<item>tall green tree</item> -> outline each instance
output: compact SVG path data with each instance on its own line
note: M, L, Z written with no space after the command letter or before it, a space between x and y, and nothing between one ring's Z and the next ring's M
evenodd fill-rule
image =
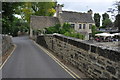
M109 16L107 13L103 13L105 14L102 14L103 20L104 20L110 17Z
M119 32L120 30L120 15L119 13L116 17L114 24L114 26L119 28Z
M116 8L117 8L118 13L115 18L114 27L118 27L119 33L120 31L120 1L119 1L115 3Z
M14 18L14 16L16 8L20 5L19 3L9 2L3 2L2 5L2 33L5 34L10 34L8 33L12 34L13 33L13 29L12 31L13 28L11 27L13 27L13 23L12 25Z
M56 11L55 10L56 3L54 2L25 2L24 5L20 6L19 11L19 12L23 19L27 21L29 24L30 22L30 17L31 15L44 16L53 16Z
M32 3L32 8L34 11L34 15L43 16L53 16L55 12L55 8L56 4L55 2L39 2L37 3Z
M108 18L107 18L103 21L103 25L102 26L106 28L112 27L113 25L112 21Z
M116 1L115 4L114 4L118 12L119 15L120 13L120 1Z
M102 25L105 29L106 28L114 26L112 25L112 21L109 19L109 15L107 13L103 13L105 14L102 14L103 19L102 20Z
M15 19L14 18L16 14L21 16L23 21L23 22L27 22L27 25L31 24L30 23L30 17L31 15L44 16L53 16L55 12L55 8L56 4L55 2L3 2L2 5L2 33L5 34L9 34L9 32L12 36L15 27L13 27L17 25L13 25ZM22 20L17 20L20 21ZM19 23L18 21L17 23Z
M95 25L98 27L100 26L100 19L101 17L99 13L95 13L94 16Z

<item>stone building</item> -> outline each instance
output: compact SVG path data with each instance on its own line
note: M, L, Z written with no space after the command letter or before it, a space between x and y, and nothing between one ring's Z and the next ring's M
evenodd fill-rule
M94 25L94 22L92 18L92 12L93 14L92 10L90 10L86 13L75 12L69 11L63 11L62 8L63 6L59 4L56 6L56 16L54 17L38 16L31 16L31 28L30 35L32 38L32 30L35 29L43 29L43 28L52 26L58 23L62 24L67 23L71 24L71 27L75 29L75 31L85 35L85 40L89 40L90 36L92 32L91 31L91 26Z
M43 16L31 16L30 29L30 36L32 39L34 32L33 34L33 30L38 30L38 29L42 30L47 27L54 26L56 24L60 23L57 17Z

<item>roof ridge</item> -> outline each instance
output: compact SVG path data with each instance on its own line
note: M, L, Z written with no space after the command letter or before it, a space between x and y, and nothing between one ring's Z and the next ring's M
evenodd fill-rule
M64 12L68 12L75 13L86 14L88 13L83 12L85 13L81 12L71 11L62 11Z
M58 17L50 16L41 16L31 15L31 17L48 17L52 18L56 18Z

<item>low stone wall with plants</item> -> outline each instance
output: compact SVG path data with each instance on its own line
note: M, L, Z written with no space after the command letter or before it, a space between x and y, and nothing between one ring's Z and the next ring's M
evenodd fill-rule
M2 55L6 53L12 46L13 45L12 41L12 37L7 35L1 35L2 37Z
M83 72L90 77L94 79L107 78L109 80L120 80L120 52L118 50L114 50L110 48L98 46L93 44L82 42L84 41L76 39L68 37L67 37L60 35L46 35L42 36L38 36L36 42L42 46L54 52L54 54L55 54L60 57L68 63L69 63L75 67L79 70Z

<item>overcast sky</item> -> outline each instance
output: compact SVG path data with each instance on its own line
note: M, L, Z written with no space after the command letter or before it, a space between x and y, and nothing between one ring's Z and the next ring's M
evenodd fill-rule
M114 3L116 2L114 1L120 1L118 0L56 0L59 2L57 3L64 4L63 10L70 10L74 11L85 12L89 9L92 9L94 13L95 12L96 14L96 12L103 13L107 11L109 9L107 8L114 7L113 4Z
M108 8L114 8L114 5L113 5L116 1L120 1L120 0L58 0L56 1L60 4L64 4L63 10L70 11L85 12L86 12L90 9L94 10L93 11L93 13L100 13L101 17L102 15L102 14L108 11ZM113 21L115 20L111 18L112 20ZM111 17L111 14L109 14L110 16ZM101 19L102 21L102 18Z

